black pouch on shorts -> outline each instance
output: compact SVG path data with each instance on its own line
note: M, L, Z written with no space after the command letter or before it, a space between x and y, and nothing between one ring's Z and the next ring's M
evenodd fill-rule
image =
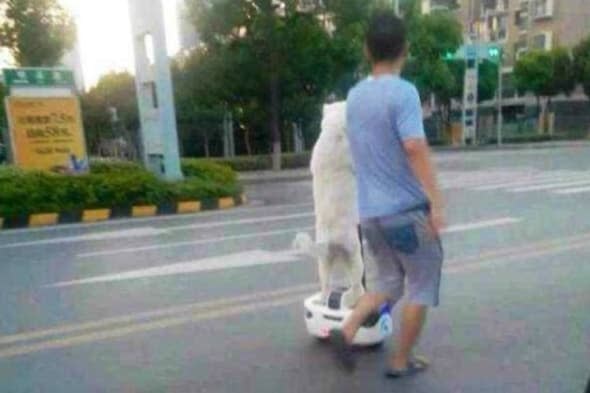
M406 225L396 227L384 228L383 227L384 233L391 245L394 249L406 254L412 254L419 248L419 241L414 224L411 223Z

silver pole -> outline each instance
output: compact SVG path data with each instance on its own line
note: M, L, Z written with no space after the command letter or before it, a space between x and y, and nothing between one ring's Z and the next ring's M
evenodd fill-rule
M399 0L393 0L393 5L395 13L395 14L399 16L400 15Z

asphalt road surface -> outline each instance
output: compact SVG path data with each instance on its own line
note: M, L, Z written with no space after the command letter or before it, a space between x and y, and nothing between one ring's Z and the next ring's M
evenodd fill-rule
M438 154L436 158L448 204L449 227L443 238L446 254L441 307L432 312L419 349L434 362L428 373L405 380L387 381L381 376L391 344L362 352L357 373L345 376L333 363L329 348L306 335L301 301L318 289L315 262L292 251L289 246L297 231L311 231L314 223L310 181L296 181L248 186L250 205L235 210L187 216L123 221L0 233L0 392L189 392L296 392L512 392L583 393L590 374L590 147L516 151Z

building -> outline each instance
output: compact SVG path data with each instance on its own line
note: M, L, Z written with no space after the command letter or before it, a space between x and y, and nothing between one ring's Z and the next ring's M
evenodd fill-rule
M505 54L505 65L512 66L521 55L531 49L541 49L550 50L556 46L573 47L584 38L590 35L590 2L585 0L480 0L475 18L476 34L480 40L498 42L504 45ZM464 0L467 5L475 1Z
M192 49L196 47L200 44L200 37L188 15L186 0L177 0L177 7L178 29L179 38L180 50L188 50Z
M537 49L550 50L556 47L563 47L572 48L584 38L590 36L590 1L586 0L461 0L463 23L472 34L471 37L483 42L496 42L502 45L504 51L503 66L504 82L503 97L508 98L518 98L512 82L511 76L514 65L521 56L528 51Z
M421 7L422 13L426 14L434 11L441 10L453 10L459 8L459 3L455 0L421 0Z

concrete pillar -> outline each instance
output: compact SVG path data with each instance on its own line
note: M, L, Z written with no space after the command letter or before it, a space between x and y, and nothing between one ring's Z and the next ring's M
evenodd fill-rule
M143 148L143 157L147 167L151 170L167 180L173 181L184 178L181 171L172 83L169 60L167 52L163 8L160 0L129 0L129 4L135 62L136 85L138 97L138 104L141 123L141 136Z

